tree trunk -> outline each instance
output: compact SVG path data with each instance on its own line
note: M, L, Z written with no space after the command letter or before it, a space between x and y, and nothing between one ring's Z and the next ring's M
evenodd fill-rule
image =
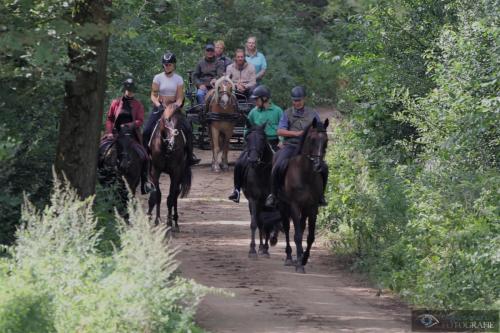
M82 197L86 197L94 193L95 189L98 146L103 112L109 33L111 0L88 0L86 1L77 1L71 18L74 28L74 36L68 47L68 53L70 60L68 71L74 78L65 82L65 89L64 108L61 114L59 134L55 167L58 175L64 174L72 185Z

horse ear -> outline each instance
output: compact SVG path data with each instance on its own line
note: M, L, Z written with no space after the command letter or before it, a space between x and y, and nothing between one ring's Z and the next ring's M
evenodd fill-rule
M329 124L329 119L327 118L324 123L323 125L325 130L326 130Z
M312 122L312 128L316 128L317 126L317 120L315 117Z

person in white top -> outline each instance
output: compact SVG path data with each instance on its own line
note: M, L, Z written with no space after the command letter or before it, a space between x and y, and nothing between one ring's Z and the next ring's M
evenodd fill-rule
M183 106L184 98L184 83L182 77L175 72L176 66L176 55L168 50L162 57L162 64L164 72L157 74L153 79L151 94L151 100L153 104L153 109L148 118L144 127L143 138L143 143L149 152L149 141L155 126L157 122L161 117L167 105L175 104L175 110ZM185 118L182 124L184 133L186 134L189 163L192 165L199 163L200 159L196 158L193 153L192 130L188 121Z

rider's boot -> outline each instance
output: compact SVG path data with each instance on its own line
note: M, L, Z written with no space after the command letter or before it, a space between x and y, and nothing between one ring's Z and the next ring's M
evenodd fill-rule
M239 203L240 197L240 190L238 188L234 188L233 192L232 192L228 198L230 200L234 201L235 203Z
M276 207L277 202L276 197L272 192L266 199L265 204L266 207L272 208Z

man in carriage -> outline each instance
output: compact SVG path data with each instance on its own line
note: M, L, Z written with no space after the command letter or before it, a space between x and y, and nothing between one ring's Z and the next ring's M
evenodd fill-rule
M235 62L229 65L226 70L226 75L232 80L235 85L237 95L245 96L245 98L248 98L256 85L256 76L255 67L250 63L246 61L245 56L245 51L242 49L237 49L235 52Z
M212 43L208 43L205 47L205 54L204 58L199 61L193 74L193 79L195 84L197 88L196 96L198 104L203 104L208 91L214 87L216 80L223 76L225 70L223 62L218 59L215 54L215 47Z
M134 82L132 78L128 78L123 83L123 93L122 97L113 100L108 111L106 118L105 133L101 140L99 152L101 158L111 146L115 142L117 134L121 131L128 131L132 133L132 144L130 148L136 151L142 162L141 175L141 192L145 194L148 188L147 175L148 177L149 159L147 153L143 146L141 141L142 137L140 133L144 118L144 108L141 102L134 98L135 86Z
M320 121L319 114L312 108L305 106L306 92L304 86L296 86L291 90L292 107L287 109L283 114L279 122L277 133L279 136L284 137L284 147L277 152L274 161L271 177L272 181L271 186L271 193L266 200L266 206L271 207L276 206L277 196L278 191L283 185L283 177L287 167L289 159L297 153L297 148L305 129L315 120ZM328 168L325 162L321 161L321 171L320 171L323 181L323 191L326 187L328 172ZM325 206L326 202L324 197L324 193L321 193L320 202L320 206Z

